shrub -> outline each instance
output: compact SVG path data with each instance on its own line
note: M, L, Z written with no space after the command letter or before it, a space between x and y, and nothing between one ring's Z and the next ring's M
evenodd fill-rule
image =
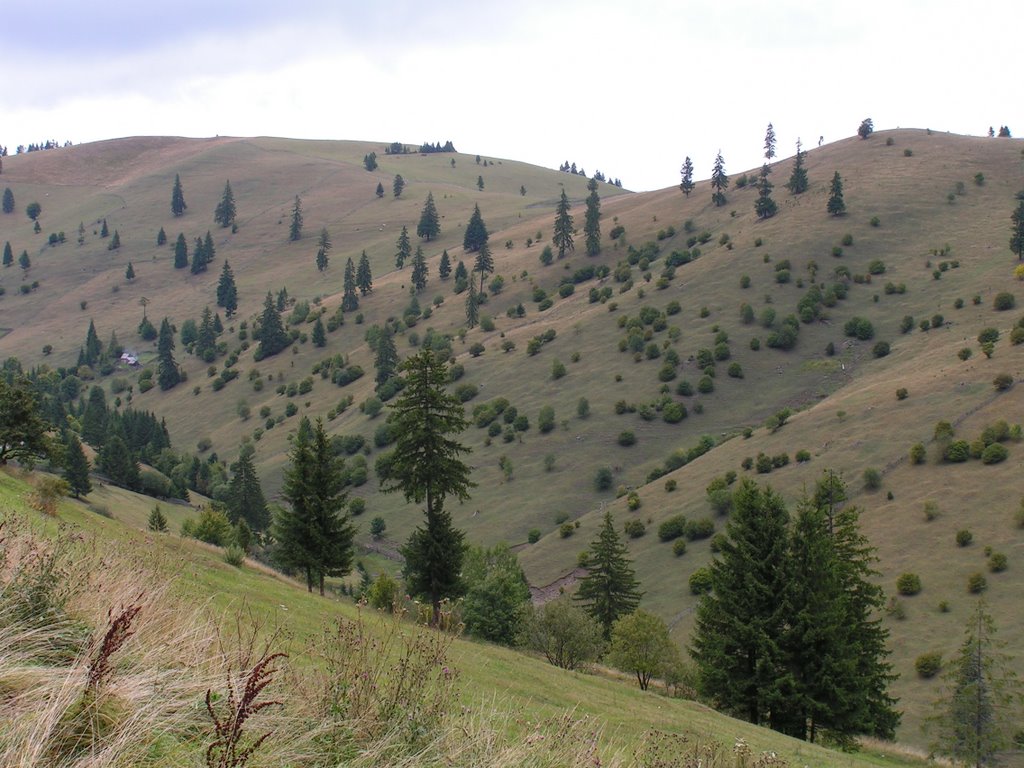
M714 522L709 518L705 517L697 520L688 522L686 526L685 537L690 541L700 540L710 538L714 533L715 529Z
M926 457L926 450L924 444L919 442L913 445L910 451L910 460L912 464L924 464Z
M673 554L675 557L679 557L686 553L687 545L686 540L682 538L678 538L673 542L672 549ZM691 590L692 592L692 585Z
M981 457L982 464L993 464L1003 462L1008 456L1008 452L1005 446L998 443L993 443L982 450Z
M575 526L571 522L567 522L562 524L559 528L559 534L560 538L568 538L572 536L575 530Z
M905 388L897 388L896 393L897 400L903 401L908 397L908 390Z
M988 567L991 572L998 573L1006 570L1008 566L1007 556L1003 553L999 552L993 552L988 559Z
M1008 292L1000 292L995 296L993 305L995 310L1000 311L1004 311L1012 309L1015 307L1015 299L1014 295Z
M896 582L897 590L900 595L909 596L916 595L921 591L922 587L920 578L917 573L902 573L898 578Z
M970 456L970 444L964 440L955 440L950 443L944 451L943 458L947 461L954 463L961 463L967 461Z
M875 358L881 358L887 356L891 350L890 343L883 341L879 341L873 346L872 353Z
M458 386L455 390L455 395L459 401L464 403L469 401L476 397L479 391L478 387L473 384L466 383Z
M594 481L597 491L605 491L611 489L613 482L613 477L611 469L607 467L602 467L597 470Z
M670 479L665 481L665 488L666 492L674 492L677 488L677 481L674 479Z
M634 445L636 442L635 434L631 431L626 430L619 433L617 441L620 446L627 447Z
M924 505L924 515L926 521L930 522L936 519L939 514L939 509L937 503L932 500L927 500Z
M646 533L646 528L643 522L638 519L630 519L624 525L624 531L628 537L633 539L642 537Z
M987 589L987 579L982 573L978 572L970 575L967 580L967 591L971 594L979 594Z
M971 544L973 540L973 534L968 529L961 529L956 534L956 542L959 547L965 547Z
M881 487L882 481L881 473L876 468L866 468L863 473L864 487L869 490L876 490Z
M805 449L803 449L796 452L795 459L797 463L805 463L811 460L811 455L809 451Z
M627 508L631 511L637 511L642 505L639 495L634 491L630 491L627 497Z
M538 542L542 534L541 530L537 528L532 528L528 533L528 543L533 544Z
M981 330L976 338L980 345L989 342L994 343L998 341L1000 335L998 329L991 327L987 327Z
M915 661L915 670L919 677L926 679L932 678L940 671L942 664L942 655L938 652L928 652L917 657Z
M684 536L687 524L687 518L683 515L674 515L661 523L658 528L658 538L662 541L670 541L678 538Z
M1011 388L1013 384L1013 378L1011 374L1005 373L999 373L993 380L993 386L998 391L1005 391Z
M705 567L698 569L691 574L688 581L689 588L692 594L699 595L710 592L713 586L712 575L709 568Z
M873 326L870 321L865 318L856 316L847 321L844 327L844 332L847 336L856 338L862 341L870 340L874 335L874 331Z

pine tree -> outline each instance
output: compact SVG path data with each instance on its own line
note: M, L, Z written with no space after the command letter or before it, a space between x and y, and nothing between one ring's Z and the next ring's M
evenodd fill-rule
M455 285L454 292L458 293L465 289L468 282L468 272L463 261L459 259L454 272L454 277Z
M179 233L175 243L174 254L174 269L180 269L189 266L189 262L188 245L185 237L183 233Z
M574 250L573 233L573 218L569 212L571 207L564 187L556 211L552 243L558 250L558 259L564 258L566 251Z
M314 346L321 348L326 345L326 331L323 323L321 317L318 316L314 324L311 336Z
M450 258L446 249L442 253L438 269L438 275L441 280L445 280L451 275L451 265Z
M469 289L466 300L465 306L467 325L470 329L475 328L479 321L479 296L477 291L475 282L469 283Z
M68 431L65 447L65 462L63 476L68 483L75 500L91 492L92 488L89 475L90 465L77 435L73 432Z
M121 240L119 235L119 231L115 229L113 236L108 246L108 250L118 250L121 246Z
M148 518L147 527L151 532L160 533L166 533L168 530L167 520L162 511L159 504L155 504Z
M773 186L768 179L771 170L767 163L764 163L760 172L757 184L758 193L758 197L755 203L755 212L760 219L766 219L774 216L777 212L778 208L771 196L771 192Z
M320 419L310 431L309 419L304 417L289 455L289 465L285 472L282 494L289 504L289 509L280 509L274 520L274 533L279 545L276 557L285 567L303 572L310 592L316 583L320 596L324 595L325 577L344 577L351 571L353 556L353 539L355 531L345 510L344 461L335 455Z
M303 222L303 216L301 210L301 202L300 197L296 195L294 201L289 232L289 239L292 241L298 241L301 237Z
M93 321L90 320L85 342L83 358L84 363L91 367L95 366L99 361L103 350L102 343L99 338Z
M643 594L640 590L631 561L627 558L628 550L615 529L614 520L610 511L606 511L599 533L591 543L583 566L587 572L580 580L575 599L581 602L586 612L602 626L605 641L610 639L612 626L616 620L635 611Z
M355 280L361 295L365 296L372 292L373 286L371 269L366 251L363 250L360 258Z
M19 255L19 265L25 273L31 268L31 261L26 249Z
M213 317L209 307L205 306L202 312L196 340L194 347L194 352L196 356L207 362L212 362L216 356L216 333L213 322Z
M175 346L172 329L166 316L161 323L158 339L158 358L157 377L160 388L165 391L172 388L180 382L181 374L173 356Z
M12 190L8 187L4 189L2 201L2 211L6 214L10 214L14 212L16 205L14 196Z
M377 388L381 387L397 374L399 365L399 358L392 331L386 323L383 328L375 325L367 334L367 339L374 354L374 362L376 373L375 380Z
M802 144L798 138L797 145L797 149L793 167L789 181L786 185L790 192L795 195L803 193L807 190L809 185L805 163L806 153L802 151Z
M590 179L587 186L590 193L586 201L586 208L584 230L585 235L586 251L588 256L598 256L601 249L600 214L600 199L598 193L598 184L596 179Z
M1017 255L1019 260L1024 260L1024 201L1021 201L1011 216L1012 229L1009 243L1011 252ZM7 252L5 249L4 263L7 264Z
M277 354L290 345L291 340L283 326L280 314L273 300L272 294L268 290L258 329L253 334L254 339L259 343L255 354L258 360Z
M13 251L10 241L6 241L4 247L3 252L2 263L4 267L10 267L14 260Z
M252 531L261 531L267 528L270 518L266 502L254 464L255 448L251 442L245 442L241 445L238 460L229 467L232 475L228 488L226 503L228 517L234 525L243 520Z
M107 436L108 409L106 403L104 390L100 387L94 385L89 392L84 411L81 417L81 438L95 448L102 447Z
M494 263L488 243L484 242L477 251L473 271L479 273L480 277L480 284L479 293L483 294L485 277L494 271Z
M429 241L439 236L441 230L440 225L439 215L431 192L429 192L423 208L417 228L417 236L425 239Z
M416 292L420 292L426 288L428 280L428 270L425 256L422 247L418 245L413 258L413 263L411 279L413 287Z
M489 235L482 217L479 206L477 203L465 230L463 246L465 251L470 252L475 252L488 241Z
M105 238L109 236L109 230L107 220L103 217L101 224L100 237Z
M100 468L114 484L133 490L139 488L140 472L138 463L132 454L125 441L120 435L115 434L108 437L100 450L98 458Z
M230 181L226 181L224 190L220 201L216 207L214 217L215 222L220 224L222 228L226 228L234 224L236 216L236 205Z
M129 261L125 272L125 276L126 280L130 282L134 280L136 276L133 266L132 262Z
M406 185L404 179L400 174L396 174L393 181L393 194L396 199L399 198Z
M776 137L772 123L769 123L766 130L764 145L766 160L770 163L772 159L776 156Z
M159 248L167 243L167 236L163 227L161 227L157 236L156 244ZM79 239L80 237L79 245L84 241L84 223L80 222L79 229Z
M207 267L207 260L205 256L205 249L203 240L200 238L196 238L193 250L190 266L190 273L194 275L199 274L206 271Z
M80 221L77 232L78 232L77 241L78 245L83 245L85 242L85 234L86 232L84 222ZM158 232L158 245L163 245L166 241L166 234L161 226L160 234ZM161 242L161 236L163 239Z
M385 189L382 182L378 182L375 192L378 198L383 198L385 193Z
M238 304L237 299L237 289L232 271L227 260L225 260L220 278L218 283L216 305L224 308L227 317L231 317L237 309Z
M396 244L395 264L397 269L404 269L405 262L410 258L412 251L408 230L406 226L403 226Z
M406 562L403 571L410 594L426 597L432 604L432 625L439 623L442 599L458 597L464 591L460 577L465 549L464 534L453 527L450 515L444 508L444 502L450 495L461 501L469 499L469 490L475 485L470 478L470 469L460 458L470 450L457 441L457 437L468 425L461 401L446 391L448 380L447 364L429 350L424 350L402 363L400 370L405 376L406 385L393 407L391 421L397 437L387 477L380 483L383 492L402 492L407 503L425 503L425 524L415 530L401 550Z
M210 230L207 230L203 243L203 254L206 265L210 263L215 259L216 253L214 242Z
M346 263L343 280L343 297L341 305L342 312L348 312L358 310L359 303L356 291L357 287L355 267L350 256Z
M378 166L375 152L372 152L366 155L365 154L363 160L365 169L370 172L376 170Z
M318 248L316 256L316 265L319 272L323 272L327 268L329 260L328 255L332 247L328 231L325 226L321 231L318 242Z
M478 175L477 184L478 189L479 191L483 191L485 186L484 181L482 175Z
M187 208L184 198L180 175L176 174L172 191L171 206L171 210L174 217L178 217L182 216Z
M724 193L729 185L729 178L725 172L724 161L720 150L714 162L710 184L712 189L712 201L716 207L720 207L726 204L727 199Z
M831 184L830 195L827 204L827 212L833 216L839 216L845 214L846 208L843 197L843 188L841 176L836 170Z

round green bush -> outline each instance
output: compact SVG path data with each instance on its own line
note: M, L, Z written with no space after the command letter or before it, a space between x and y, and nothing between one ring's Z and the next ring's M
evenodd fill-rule
M698 391L703 394L710 394L714 389L714 383L711 377L707 375L701 377L698 383Z
M528 543L533 544L538 542L542 534L541 530L537 528L532 528L528 533Z
M995 464L1004 461L1008 456L1008 451L1005 446L998 443L993 443L985 448L981 454L981 460L983 464Z
M971 544L973 540L973 535L968 529L961 529L956 534L955 540L959 547L965 547Z
M872 490L876 490L882 485L882 477L880 472L874 468L866 468L863 473L863 477L865 488Z
M881 358L887 356L891 350L890 343L883 341L879 341L874 346L872 351L874 358Z
M646 531L646 527L642 521L637 519L630 519L624 525L624 531L632 539L638 538L644 535Z
M940 671L942 664L942 657L940 652L929 652L919 656L915 661L915 669L919 677L926 679L932 678Z
M607 467L600 467L595 476L595 486L598 491L605 491L611 489L613 482L613 477L611 469Z
M627 497L627 506L630 511L635 511L641 507L642 503L638 494L634 491L629 493Z
M636 435L631 431L622 431L618 436L617 441L620 446L627 447L634 445L636 442Z
M979 594L987 589L987 580L984 575L979 572L969 575L967 582L967 591L971 594Z
M915 573L908 572L900 575L897 579L896 584L898 593L905 596L917 595L922 588L920 577Z
M1015 298L1013 294L1008 292L1000 292L995 296L993 305L995 310L1000 311L1004 311L1012 309L1015 307Z
M562 524L559 528L559 536L562 538L567 538L573 535L575 528L572 523L567 522Z
M994 573L998 573L1006 570L1008 566L1008 560L1006 554L999 552L995 552L989 557L988 564L989 570Z
M679 557L686 553L687 546L686 539L680 538L674 541L672 548L673 556Z
M691 593L695 595L700 595L710 592L713 586L711 571L706 567L702 567L693 572L689 578L688 583Z

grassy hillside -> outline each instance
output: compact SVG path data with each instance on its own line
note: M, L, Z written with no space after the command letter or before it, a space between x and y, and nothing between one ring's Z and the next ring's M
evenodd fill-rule
M900 572L919 573L924 591L900 600L906 619L889 617L906 740L920 743L919 722L936 683L915 678L912 661L925 650L954 651L967 607L966 577L982 570L1003 640L1020 649L1024 631L1017 603L1024 532L1013 523L1024 490L1019 481L1024 447L1008 442L1009 459L996 465L941 463L931 439L936 421L953 422L957 437L972 441L993 421L1024 422L1024 408L1015 388L998 395L991 382L999 372L1020 379L1024 355L1008 338L1023 310L996 312L992 300L1003 290L1024 298L1007 245L1014 195L1024 187L1023 143L902 130L842 141L808 153L809 191L794 197L783 188L793 161L776 162L772 178L780 214L764 222L754 218L755 188L731 185L725 207L713 208L705 181L687 199L676 188L638 195L601 184L603 253L590 259L580 249L547 267L537 257L551 236L555 203L564 185L581 229L585 179L513 162L447 154L386 156L378 144L267 139L127 139L8 158L0 185L12 187L18 211L0 218L0 239L33 259L27 276L15 265L2 271L0 350L38 365L44 343L53 345L49 365L72 365L91 318L104 341L112 332L148 360L155 350L135 335L145 296L148 316L181 322L213 304L221 261L229 259L240 290L240 310L223 337L229 349L241 348L241 323L257 316L264 294L285 287L296 300L320 301L330 317L340 303L344 260L367 250L375 277L372 293L320 349L307 342L258 364L243 350L237 379L215 393L203 362L176 351L190 381L168 392L133 393L132 405L164 415L179 450L208 437L221 460L232 460L241 439L257 435L257 465L271 497L279 486L289 432L303 413L326 416L349 393L357 406L373 394L373 362L364 340L366 327L402 315L410 301L408 272L394 270L395 241L403 224L414 230L428 190L442 215L442 237L424 245L431 269L430 286L417 297L421 307L444 300L396 341L403 355L430 329L454 335L453 354L479 392L467 409L501 396L529 419L530 429L505 438L475 427L466 433L478 488L453 515L472 541L515 543L530 580L536 587L571 587L577 554L592 538L604 508L645 521L648 533L630 543L649 607L670 621L681 644L689 637L693 605L686 579L709 560L709 541L694 541L680 559L656 535L657 524L672 514L715 517L704 495L709 481L753 458L788 453L789 464L762 477L793 501L829 467L846 477L866 532L879 549L882 583L891 594ZM503 290L481 307L496 327L456 336L465 323L464 298L435 272L442 249L473 267L460 242L474 202L482 208ZM207 230L226 178L237 198L239 231L213 228L218 256L205 276L172 269L172 249L154 245L158 228L193 239ZM801 328L790 351L767 348L768 337L815 283L826 290L839 282L847 295ZM418 520L418 511L377 493L372 470L367 484L351 491L367 499L367 516L387 519L386 551L404 540ZM369 374L342 389L314 375L312 392L290 398L275 389L305 379L317 361L340 352ZM626 281L586 279L562 299L558 283L586 266L615 266L649 241L660 249L646 272L636 263ZM664 313L674 301L679 307L635 354L618 349L627 332L618 323L648 307ZM719 444L703 457L648 484L647 476L675 451L695 445L706 434ZM363 434L371 444L384 416L372 420L353 406L328 423L332 434ZM699 394L698 352L713 349L724 332L730 358L716 362L713 392ZM833 172L842 174L848 215L830 218L824 207ZM286 241L294 195L301 194L306 228L298 244ZM326 225L335 245L323 275L314 266L317 232ZM178 220L169 214L174 173L181 174L189 210ZM843 326L857 315L873 323L872 340L848 339ZM976 335L990 325L1002 333L991 359L982 354ZM658 285L670 253L688 250L693 258ZM115 253L94 232L103 217L124 243ZM1009 570L987 574L985 547L1007 554ZM673 425L663 420L665 397L686 406L688 417ZM42 234L34 234L23 207L34 199L42 203ZM542 435L536 422L542 406L554 408L556 428ZM673 349L681 361L674 378L663 383L658 373ZM592 480L600 466L613 470L612 489L598 492ZM883 476L880 490L864 491L861 474L872 467ZM917 441L927 445L928 462L911 466L908 451ZM630 513L617 488L635 488L642 506ZM774 432L763 422L784 407L795 413ZM531 356L528 341L550 329L556 337ZM975 533L972 546L958 549L953 535L964 527ZM53 248L44 244L48 233L64 230L69 242ZM399 200L390 194L396 172L409 183ZM368 174L360 161L376 150L380 169ZM543 312L533 295L538 287L555 301ZM562 518L580 523L569 538L558 534ZM707 233L696 259L686 240ZM923 505L932 500L941 514L926 523ZM611 290L605 301L590 302L590 288ZM877 341L890 342L891 355L874 358ZM79 220L87 225L85 245L74 244ZM243 399L254 415L242 421L235 408ZM139 276L129 285L123 275L129 259ZM777 313L772 329L759 322L767 309ZM755 312L753 324L740 319L744 302ZM577 416L580 397L589 400L589 417ZM18 285L36 280L39 288L21 296ZM742 366L743 379L726 375L731 363ZM528 547L527 533L536 527L543 538ZM619 445L623 431L634 433L635 445ZM283 419L288 402L298 405L298 415ZM788 259L788 282L779 282L779 268ZM556 360L566 366L563 378L551 375ZM910 333L900 333L904 316L913 317ZM468 350L478 341L486 350L476 358ZM525 317L506 316L521 302ZM270 407L271 430L259 412ZM679 394L684 379L696 394ZM938 314L936 328L919 328Z

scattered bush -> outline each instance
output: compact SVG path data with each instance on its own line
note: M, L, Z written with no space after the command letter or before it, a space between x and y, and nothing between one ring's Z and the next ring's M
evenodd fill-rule
M992 443L983 450L980 457L983 464L995 464L1004 461L1008 456L1008 452L1005 446L998 443Z
M921 591L922 587L920 578L917 573L902 573L898 578L896 582L897 590L901 595L908 596L916 595Z
M559 534L560 538L568 538L572 536L575 530L575 526L571 522L567 522L562 524L559 528Z
M687 541L683 538L678 538L673 542L672 549L673 554L676 558L682 556L687 551ZM691 592L693 588L691 584Z
M965 547L970 545L973 540L973 534L968 529L961 529L956 534L956 542L959 547Z
M1015 306L1015 299L1014 295L1008 292L1000 292L995 296L993 305L995 310L1000 311L1005 311L1013 309Z
M993 380L993 385L996 391L1005 391L1009 389L1013 386L1013 378L1011 374L1005 373L999 373Z
M1006 570L1008 566L1008 560L1006 554L999 552L993 552L988 559L988 567L991 572L998 573Z
M624 530L628 537L633 539L642 537L646 531L646 527L642 521L638 519L630 519L624 525Z
M540 529L536 528L532 528L528 533L528 543L533 544L537 543L541 537L542 533Z
M938 652L928 652L917 657L915 661L915 670L920 678L929 679L935 676L941 670L942 662L942 655Z
M869 490L876 490L881 487L882 481L882 475L876 468L866 468L863 473L864 487Z
M605 491L610 489L613 484L613 477L611 469L607 467L600 467L595 476L595 486L598 491Z
M875 358L881 358L887 356L891 350L890 343L883 341L879 341L873 346L872 353Z
M627 447L634 445L636 442L635 434L631 431L626 430L619 433L617 441L620 446Z
M712 576L709 568L705 567L698 569L691 574L688 581L689 588L692 594L699 595L710 592L713 586Z
M687 518L683 515L674 515L661 523L658 528L658 538L662 541L670 541L676 539L685 535L687 524Z
M967 580L967 591L971 594L979 594L987 589L987 579L982 573L978 572L970 575Z

